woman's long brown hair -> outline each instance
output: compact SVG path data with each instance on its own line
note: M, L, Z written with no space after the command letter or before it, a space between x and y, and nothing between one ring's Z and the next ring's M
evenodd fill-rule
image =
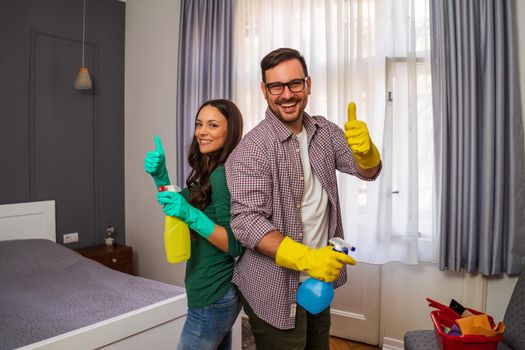
M222 99L216 99L205 102L198 110L195 118L196 120L201 110L207 106L212 106L218 109L227 120L227 134L225 143L222 148L207 154L200 153L198 142L194 134L192 143L189 150L188 161L192 169L186 181L187 187L190 191L189 203L195 207L202 210L211 202L211 188L209 182L210 175L215 168L226 161L228 157L240 141L242 137L243 122L241 113L235 104L228 100Z

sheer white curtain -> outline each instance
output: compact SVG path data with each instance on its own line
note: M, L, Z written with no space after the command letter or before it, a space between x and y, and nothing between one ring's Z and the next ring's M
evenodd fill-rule
M356 101L358 118L367 122L372 138L382 153L383 171L377 182L367 183L343 174L338 177L346 239L357 248L356 256L359 261L373 263L396 261L415 264L419 261L433 259L432 218L433 171L432 131L428 0L276 0L270 1L238 0L235 11L235 64L234 99L244 115L246 132L263 119L266 103L258 86L261 80L260 61L268 52L280 47L293 47L305 56L312 81L312 89L307 112L322 115L343 127L345 120L348 101Z

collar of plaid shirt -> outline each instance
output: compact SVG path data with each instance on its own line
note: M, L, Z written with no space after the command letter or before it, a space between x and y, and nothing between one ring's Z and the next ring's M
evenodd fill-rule
M274 129L276 134L277 139L283 142L285 141L294 135L293 133L271 109L267 108L266 115L266 119L271 125ZM301 115L303 126L307 130L308 140L308 144L311 139L317 128L321 127L320 123L316 119L311 117L305 112Z

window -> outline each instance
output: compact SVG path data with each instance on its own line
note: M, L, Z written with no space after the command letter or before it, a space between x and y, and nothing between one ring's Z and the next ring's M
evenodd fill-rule
M300 3L296 0L282 0L275 2L262 2L255 0L244 0L236 3L236 59L235 100L243 114L247 131L263 118L266 105L260 90L260 59L277 47L291 47L297 49L305 56L313 86L307 109L307 113L322 115L342 127L346 119L347 102L356 101L358 119L366 121L373 140L382 153L383 171L377 182L368 183L346 175L338 176L344 229L348 241L358 247L357 257L361 262L380 263L396 260L411 263L432 259L433 141L431 100L429 16L427 0L330 0L313 0Z

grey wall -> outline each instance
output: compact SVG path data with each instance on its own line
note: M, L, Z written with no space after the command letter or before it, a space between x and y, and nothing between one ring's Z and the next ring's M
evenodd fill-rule
M116 240L122 244L125 240L124 231L124 73L125 3L115 0L86 0L86 28L85 65L89 68L94 85L94 90L82 91L73 89L74 78L82 60L82 0L0 0L0 165L0 204L55 199L56 203L57 242L61 243L63 233L79 232L80 242L67 245L73 248L103 243L105 225L113 224L117 230Z
M181 0L126 0L126 49L125 98L125 158L126 242L133 247L135 271L141 276L179 285L184 286L185 263L169 264L165 259L163 234L164 226L164 215L156 199L156 189L151 177L144 172L143 163L145 154L154 148L153 135L160 134L167 159L168 174L176 174L175 157L177 151L176 127L175 123L177 90L175 82L177 81L178 46Z

